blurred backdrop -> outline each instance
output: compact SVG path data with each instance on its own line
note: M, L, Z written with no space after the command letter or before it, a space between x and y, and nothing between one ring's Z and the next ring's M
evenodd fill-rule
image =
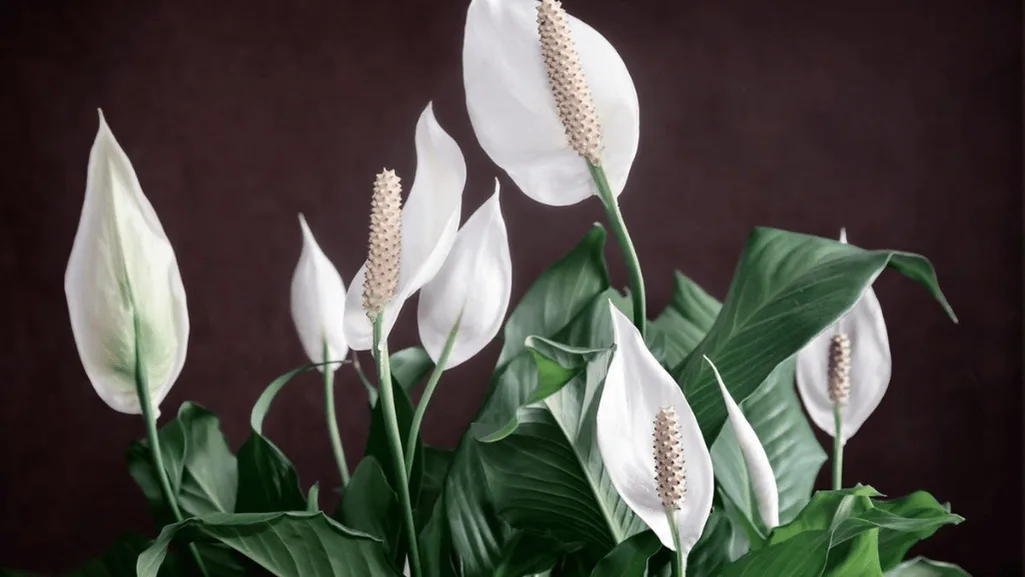
M166 419L187 399L215 410L235 448L246 438L250 407L270 379L306 361L290 320L288 285L302 245L296 214L303 211L321 245L348 282L363 262L371 182L382 166L393 168L411 184L415 163L412 132L419 112L432 99L440 122L461 144L469 165L464 219L490 194L497 170L479 149L465 113L459 56L467 1L231 0L0 2L0 325L0 565L49 572L70 568L99 553L123 530L154 532L144 499L123 466L128 442L143 435L141 419L113 412L94 394L75 351L63 291L63 275L81 209L87 158L102 107L177 251L193 321L188 360L178 383L162 407ZM905 249L929 256L962 324L954 326L922 288L893 272L885 273L875 285L889 325L894 364L890 393L846 452L846 480L867 482L891 496L925 487L968 519L961 527L945 528L915 551L961 564L976 575L1021 575L1021 228L1021 9L1017 2L931 0L802 2L566 0L567 8L603 33L623 55L640 95L642 132L638 156L622 201L646 274L653 315L669 300L672 270L681 269L721 300L749 229L760 224L833 237L846 225L851 241L861 247ZM514 303L541 271L568 250L603 213L597 200L559 209L533 203L500 174L514 265ZM297 464L303 484L337 485L317 378L308 374L278 399L264 429ZM499 349L494 346L446 376L427 415L424 436L432 445L453 446L477 409ZM350 371L338 374L340 425L352 464L359 458L368 423L365 394ZM415 314L406 314L393 334L393 351L416 343ZM608 254L615 283L627 285L615 245ZM333 507L336 496L325 490L323 506Z

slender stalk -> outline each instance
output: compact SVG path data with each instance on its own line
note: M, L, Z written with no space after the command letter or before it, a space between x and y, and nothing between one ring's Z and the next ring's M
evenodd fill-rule
M588 166L604 206L609 223L623 252L629 276L632 294L634 324L643 336L645 332L646 318L646 296L642 271L637 254L616 198L610 188L603 167L593 165L588 162Z
M411 474L415 456L415 448L424 415L435 390L445 369L449 357L454 346L460 323L461 316L452 328L438 360L428 381L422 397L416 409L407 440L405 458L407 475Z
M335 367L326 364L322 367L325 392L326 416L333 451L339 470L343 489L348 485L350 477L343 445L338 428L336 414L333 379ZM328 364L328 348L325 341L323 348L323 361Z
M669 523L672 538L676 549L673 561L673 577L686 577L687 554L683 549L681 545L678 527L676 521L676 512L666 508L666 513Z
M843 453L842 432L842 416L839 403L834 403L834 419L835 423L834 440L833 469L833 489L839 491L842 487Z
M134 320L135 340L135 372L136 388L140 403L142 415L146 428L147 437L150 454L162 495L164 500L177 522L182 522L184 518L178 504L164 465L154 413L145 371L142 365L141 341L139 337L141 329L139 320L136 316ZM209 575L195 545L190 543L189 549L196 565L203 576Z
M422 573L415 525L413 517L407 474L403 457L401 436L396 415L394 393L392 386L389 357L386 339L382 338L383 315L378 314L374 322L373 350L377 366L380 395L387 433L396 472L401 478L396 480L401 505L403 509L405 531L408 541L411 577L422 577Z
M351 361L354 369L367 390L372 390L376 387L370 381L362 369L362 366L358 359L358 355L356 351L351 351Z

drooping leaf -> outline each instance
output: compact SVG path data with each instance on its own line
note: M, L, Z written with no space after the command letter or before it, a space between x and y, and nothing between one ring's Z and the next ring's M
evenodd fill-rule
M139 556L136 566L138 577L156 577L172 541L182 544L199 539L212 540L229 547L266 570L281 577L395 577L401 574L388 562L386 551L380 542L371 536L349 529L326 517L322 512L314 513L295 513L231 514L215 514L193 518L165 527L152 545Z
M238 489L236 513L258 513L284 511L305 511L307 507L306 499L300 485L298 475L292 464L276 446L262 435L254 431L239 450L238 459Z
M961 522L962 517L952 514L930 494L924 491L917 491L907 496L889 501L874 500L875 507L879 510L880 531L879 538L879 553L881 565L884 571L897 566L912 546L919 541L929 537L944 524ZM920 530L904 530L888 527L892 523L903 525L901 519L914 519L918 521L932 521L919 526Z
M511 314L504 332L505 344L483 407L474 420L482 422L496 422L513 413L537 386L535 362L522 344L527 335L556 337L583 309L609 286L604 257L605 231L596 225L571 252L541 275ZM464 577L490 577L508 551L518 551L507 546L517 533L498 517L488 490L488 479L483 469L478 443L471 435L464 435L453 457L445 482L442 498L446 513L446 526Z
M237 463L220 428L217 416L195 403L185 402L181 406L177 417L162 427L158 434L164 464L173 490L178 495L178 504L184 514L193 515L234 511L237 480ZM131 443L128 454L129 469L136 482L142 489L159 524L170 522L173 518L164 501L151 459L148 444L144 439Z
M323 365L329 365L341 363L345 361L340 360L321 363L307 364L291 370L274 379L264 390L259 397L252 408L250 421L251 427L256 433L262 434L262 429L263 423L275 397L292 379L302 373L309 371L314 370Z
M707 442L714 441L727 418L715 378L702 358L705 354L716 363L731 394L738 403L746 400L779 364L791 357L820 332L833 324L857 302L861 294L887 266L923 284L951 316L955 318L940 289L929 260L917 255L893 251L870 251L828 239L767 228L756 228L749 238L736 270L726 301L714 324L700 344L674 371L674 375L684 388Z

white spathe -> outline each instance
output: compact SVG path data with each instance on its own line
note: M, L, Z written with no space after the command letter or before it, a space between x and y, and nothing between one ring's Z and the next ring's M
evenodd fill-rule
M85 197L80 220L65 275L65 289L73 334L86 373L100 398L116 411L140 415L142 409L136 386L137 367L145 379L155 415L159 414L158 407L178 377L184 365L190 328L185 293L174 252L152 206L144 194L131 163L99 111L99 127L89 157Z
M396 293L384 311L383 338L389 334L405 301L434 277L444 262L454 242L460 219L462 198L466 177L465 161L457 143L438 125L430 102L422 113L416 127L415 142L417 158L417 167L413 183L402 210L402 241L399 279ZM373 327L363 308L362 293L366 270L365 262L351 283L352 288L346 296L344 323L347 343L353 350L369 350L373 344Z
M728 413L729 418L745 461L759 513L766 528L770 531L779 525L779 498L775 475L765 450L756 433L726 387L717 368L708 357L703 357L712 369L718 382Z
M458 325L453 347L444 368L452 368L471 358L487 345L497 335L508 308L512 283L512 270L507 232L499 201L499 184L496 178L494 195L480 206L460 229L446 261L433 280L422 288L418 308L418 324L421 342L436 365L453 328Z
M472 0L467 13L463 50L463 76L467 107L472 126L481 146L496 165L505 170L520 189L535 201L554 206L570 205L582 201L596 192L586 161L571 148L558 114L542 57L537 23L536 0ZM602 133L602 163L613 194L618 196L623 190L636 154L639 140L639 104L634 84L623 61L613 46L600 33L571 15L569 22L582 67L592 95Z
M799 392L806 410L814 423L831 436L835 436L833 405L828 392L829 349L833 336L839 332L845 333L850 340L851 352L850 391L848 404L841 406L842 424L841 441L844 445L861 427L880 403L888 387L891 375L892 363L887 331L880 304L872 288L868 287L854 306L837 324L826 329L803 348L797 355L797 383ZM846 232L842 229L840 241L846 243Z
M291 287L291 313L301 344L312 363L319 363L343 359L348 352L343 323L345 308L346 289L343 280L314 238L303 215L299 214L299 221L302 233L303 245L299 260L293 275ZM319 366L319 370L323 372L328 366ZM331 365L331 370L335 370L340 365Z
M714 488L712 462L696 419L679 386L646 348L642 337L632 323L610 302L616 348L609 366L597 414L597 435L600 452L611 481L624 502L649 526L667 548L676 550L667 516L656 486L656 474L652 443L655 418L661 408L672 407L677 414L681 445L685 461L686 497L675 516L683 555L689 552L699 538L710 513Z

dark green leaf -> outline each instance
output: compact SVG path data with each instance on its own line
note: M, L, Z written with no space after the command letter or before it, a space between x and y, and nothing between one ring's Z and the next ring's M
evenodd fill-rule
M314 483L309 490L307 500L307 511L312 513L320 510L319 503L319 483Z
M597 564L591 573L591 577L646 577L648 561L661 547L661 541L652 531L648 530L637 534L620 543Z
M504 333L505 344L483 408L474 420L482 422L505 422L536 388L537 374L534 362L522 344L527 335L556 337L581 311L608 287L608 276L604 263L605 231L597 225L573 251L541 275L511 314ZM506 544L516 533L499 518L492 503L476 440L471 435L464 435L455 453L445 481L443 501L446 512L446 524L464 577L490 577L507 550Z
M743 553L747 551L748 545L745 538L728 519L725 511L717 510L710 515L700 538L688 556L687 574L693 577L700 577L710 575L717 575L722 566L735 560Z
M751 235L737 268L725 303L713 326L699 345L673 373L683 387L707 442L715 440L727 417L715 377L701 356L706 355L716 363L729 390L737 403L746 400L779 364L791 357L820 332L833 324L855 304L865 290L888 265L923 284L953 318L953 313L939 289L933 269L925 257L892 251L869 251L827 239L773 229L757 228Z
M646 334L649 348L659 361L670 367L674 367L684 360L689 353L694 350L711 327L722 305L693 281L678 271L675 274L675 286L671 302L661 314L648 324L649 330Z
M422 347L416 346L401 350L390 355L391 370L393 379L409 392L414 389L417 385L433 368L434 364L430 357Z
M238 456L238 489L236 513L257 513L283 511L305 511L307 507L306 500L301 489L297 473L289 460L273 443L257 432L253 432L250 437L240 449Z
M200 515L218 512L233 512L235 507L235 495L237 483L237 463L221 430L216 416L197 404L186 402L181 406L177 417L165 425L158 433L164 465L171 482L172 489L177 494L179 506L186 515ZM152 463L147 441L132 442L128 452L129 469L134 479L142 489L159 523L164 524L173 520L170 510L166 507Z
M378 403L371 411L371 422L366 447L364 452L366 456L374 457L388 480L390 486L394 488L406 482L405 467L398 469L391 451L391 444L388 436L385 415L382 405ZM396 418L398 423L400 441L404 448L415 410L405 387L393 376L392 382L394 394ZM417 506L422 482L424 463L422 444L418 439L415 458L409 480L409 489L413 507Z
M916 543L933 535L941 526L949 524L958 524L964 520L959 515L951 514L947 508L926 492L918 491L905 497L889 501L873 500L875 508L860 517L867 523L880 528L879 535L879 556L881 565L884 570L894 567L903 559L909 549Z
M609 280L604 255L606 233L602 225L596 224L573 250L547 270L536 280L510 315L503 332L505 341L496 367L496 373L525 351L523 343L525 338L530 335L553 336L569 323L594 296L609 287Z
M328 365L335 365L345 361L330 361L326 363L307 364L287 372L274 379L265 389L254 405L251 412L251 428L257 433L262 434L262 425L274 399L281 389L291 381L296 376L302 373L316 369L321 366Z
M155 542L139 556L137 565L138 577L156 577L172 541L187 543L198 539L213 540L233 549L266 570L281 577L395 577L401 574L389 564L383 545L372 537L347 528L326 517L323 513L301 513L233 514L215 514L186 520L164 528Z
M380 539L392 554L392 560L398 557L402 525L402 512L396 495L378 462L373 456L366 456L357 467L347 487L337 516L344 525Z
M929 560L923 557L917 557L900 564L886 573L886 577L971 577L967 572L960 567L956 565L948 563Z

